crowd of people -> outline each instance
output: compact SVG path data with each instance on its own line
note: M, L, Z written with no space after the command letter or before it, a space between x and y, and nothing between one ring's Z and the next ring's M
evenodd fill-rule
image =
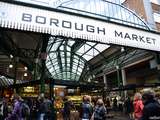
M146 90L148 91L144 91L143 94L139 93L135 93L133 100L129 99L131 98L129 96L124 103L125 109L126 107L126 113L130 116L128 117L132 120L160 120L160 96L158 95L156 96L154 91L152 90Z
M52 120L53 116L54 118L54 113L52 113L52 109L53 105L51 101L52 100L49 100L47 96L43 96L43 95L38 97L38 99L34 99L30 98L26 99L22 99L18 94L15 94L11 97L13 98L8 99L4 97L1 101L0 104L0 120Z
M82 102L78 108L77 109L73 102L69 100L68 100L66 96L63 100L63 107L61 111L62 117L63 120L71 120L72 115L71 114L71 110L74 110L73 109L78 111L78 118L74 119L76 120L107 120L110 113L110 111L114 111L115 113L119 111L120 111L128 115L128 119L133 120L160 120L160 96L154 94L156 93L152 90L147 90L149 91L145 91L142 93L135 93L134 97L133 98L129 96L124 100L118 100L115 96L112 100L107 97L106 99L102 99L102 97L98 97L95 99L88 95L84 95L83 98ZM4 98L0 100L0 120L56 120L56 114L54 109L53 111L54 105L54 104L47 96L41 95L36 99L22 99L18 94L14 94L12 98L8 99Z

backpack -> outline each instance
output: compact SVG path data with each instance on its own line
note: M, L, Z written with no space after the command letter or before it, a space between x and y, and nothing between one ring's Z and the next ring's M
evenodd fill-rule
M82 118L86 118L89 119L92 115L93 109L91 104L87 103L82 103Z
M50 107L52 107L52 103L48 100L44 102L44 108L43 108L45 112L46 113L50 113L52 108Z
M30 109L28 105L24 102L22 102L21 105L21 116L24 118L28 117L30 114Z

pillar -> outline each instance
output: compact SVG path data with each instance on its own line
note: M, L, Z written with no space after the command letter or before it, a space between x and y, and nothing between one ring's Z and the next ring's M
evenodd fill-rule
M104 83L103 96L103 100L106 101L107 88L107 78L105 74L103 76Z
M103 75L104 83L104 87L106 90L108 86L107 83L107 78L105 74Z
M126 73L124 69L121 69L122 76L122 80L123 86L125 86L127 82L126 81Z
M36 58L34 60L34 80L37 80L37 65L39 60L40 59Z
M41 90L40 88L41 94L44 94L45 92L45 78L46 80L45 75L45 73L46 69L45 71L46 67L46 62L45 64L47 56L46 50L48 43L49 37L51 36L44 34L43 37L43 42L41 52L41 61L42 65L41 69L42 67L41 72L41 79L40 77L41 85Z
M124 68L121 69L122 79L122 83L124 87L127 83L126 78L126 73ZM125 99L127 96L127 91L125 89L124 94Z
M116 67L117 74L117 78L118 86L119 88L121 84L121 77L120 68L118 64Z
M18 57L15 57L15 62L14 67L15 65L14 70L14 86L16 84L17 74L17 66L19 59Z
M16 87L17 77L17 70L19 59L19 57L15 57L15 59L14 63L15 61L14 66L14 83L13 84L14 86L15 88ZM14 93L18 93L18 88L16 89L14 88L14 89Z

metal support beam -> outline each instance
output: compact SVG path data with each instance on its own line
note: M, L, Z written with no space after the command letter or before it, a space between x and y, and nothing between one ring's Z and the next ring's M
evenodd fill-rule
M17 58L16 56L14 62L15 62L14 66L15 64L14 71L14 81L13 85L16 85L17 79L17 68L19 60L18 56ZM16 88L15 92L18 93L18 90Z
M72 44L71 51L74 53L82 47L86 42L86 41L78 39L77 40L73 45Z
M42 53L41 56L42 68L40 82L41 80L41 93L45 93L45 72L46 64L45 66L46 56L46 49L48 44L49 38L51 36L44 34L43 37L43 42L41 52Z
M121 71L122 76L122 80L123 86L126 86L127 84L126 77L126 73L125 69L122 68ZM126 99L127 95L127 91L124 91L124 96Z

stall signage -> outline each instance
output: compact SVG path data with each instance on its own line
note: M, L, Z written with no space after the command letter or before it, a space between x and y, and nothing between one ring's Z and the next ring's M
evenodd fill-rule
M151 50L156 51L160 51L160 35L157 33L126 26L99 20L71 14L63 12L52 11L35 8L28 7L24 6L0 2L0 25L1 27L17 29L26 31L30 31L50 34L53 35L59 35L68 37L85 39L91 41L95 41L103 43L120 45L133 47Z

